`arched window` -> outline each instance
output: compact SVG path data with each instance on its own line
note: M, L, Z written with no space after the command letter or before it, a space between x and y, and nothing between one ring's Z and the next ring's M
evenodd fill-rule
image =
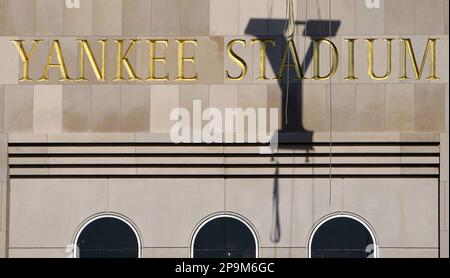
M134 227L125 220L120 217L113 215L102 215L92 219L85 223L78 233L75 240L76 248L75 253L75 257L84 258L135 258L140 257L140 242L139 237Z
M347 215L336 215L328 218L319 223L312 233L309 245L309 256L312 258L372 258L377 257L377 253L376 242L372 232L368 226L362 221L355 217Z
M235 216L229 215L218 215L207 220L198 227L193 237L191 249L191 256L194 258L256 258L258 255L258 246L256 236L251 227L246 222Z

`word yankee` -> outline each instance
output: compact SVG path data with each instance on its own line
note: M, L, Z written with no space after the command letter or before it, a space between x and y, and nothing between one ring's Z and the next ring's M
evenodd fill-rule
M111 81L133 81L137 80L148 81L198 81L197 65L197 55L217 55L217 53L195 53L198 43L196 39L175 39L171 41L164 39L126 39L108 40L104 39L93 42L82 39L75 40L79 56L77 68L70 70L77 72L77 77L70 76L65 60L64 51L59 40L49 42L50 47L46 61L42 63L42 73L39 78L30 76L30 62L34 62L36 50L40 47L43 40L35 39L30 41L20 40L12 40L17 50L22 63L22 74L18 81L49 81L49 71L54 70L60 73L59 81L89 81L85 74L86 58L97 81L105 81L107 72L108 62L113 61L114 68L111 72ZM312 74L307 77L300 61L297 49L293 39L289 39L277 45L276 38L267 38L263 39L234 39L228 42L224 48L227 57L238 71L231 74L230 69L225 69L224 76L227 80L242 80L248 75L248 63L239 52L246 50L248 46L256 48L258 56L258 76L255 80L283 80L286 71L292 69L295 73L295 80L328 80L336 74L339 64L339 56L338 49L332 41L322 38L312 40ZM407 38L397 39L401 51L400 68L400 76L392 77L392 47L394 39L390 38L378 39L369 38L364 40L367 46L367 75L374 80L385 80L391 78L397 78L401 80L408 80L407 67L411 65L416 81L422 78L427 59L430 66L426 80L439 80L436 71L437 53L436 49L439 38L428 38L421 62L417 61L411 40ZM355 43L358 39L346 38L345 42L347 47L347 71L344 80L357 80L359 76L355 75ZM375 72L375 62L379 62L374 53L375 44L377 40L386 45L386 53L377 54L386 58L386 68L382 74ZM146 69L146 76L141 72L136 71L137 66L130 61L137 61L130 58L131 54L135 57L138 44L144 44L144 48L148 55L144 62ZM326 54L330 57L329 69L320 69L320 58ZM166 66L169 60L177 63L176 74L167 72ZM177 54L172 57L167 55L168 49L172 44L176 44ZM268 48L280 47L279 56L269 55ZM274 76L267 77L267 63L268 59L273 68ZM325 53L320 53L324 46L330 50ZM116 59L107 59L111 57Z

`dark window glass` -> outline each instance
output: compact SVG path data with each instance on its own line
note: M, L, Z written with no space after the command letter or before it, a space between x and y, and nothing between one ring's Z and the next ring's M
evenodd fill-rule
M197 234L194 243L193 258L256 258L256 243L253 234L245 224L235 218L225 217L219 217L221 218L216 218L206 223Z
M345 217L339 217L328 220L320 226L314 235L311 245L311 258L362 258L373 257L374 248L372 236L363 224L351 218Z
M125 222L113 217L104 217L93 221L84 228L79 236L77 243L79 250L79 258L138 258L138 240L132 228Z

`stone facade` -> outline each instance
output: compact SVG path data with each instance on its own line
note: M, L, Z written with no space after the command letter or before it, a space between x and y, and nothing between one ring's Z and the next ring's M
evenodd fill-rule
M180 151L197 154L176 159L172 156L149 157L141 154L170 152L157 144L170 143L168 135L174 123L169 119L172 108L183 107L192 112L193 100L201 99L203 108L284 108L282 87L278 80L257 80L259 48L250 46L250 40L259 37L275 37L280 41L284 25L270 23L272 19L285 19L285 0L80 0L80 8L67 8L63 0L0 0L0 257L64 257L80 226L93 215L110 211L122 215L134 223L141 237L143 257L188 257L193 233L203 218L221 212L234 213L249 221L257 234L260 257L307 257L309 236L314 226L327 215L346 213L359 216L370 224L377 238L380 257L448 257L449 183L448 179L449 73L448 0L381 0L380 8L367 8L364 0L294 0L296 21L333 20L340 22L338 32L331 37L324 33L336 46L340 54L340 63L336 74L328 80L303 80L300 111L303 127L313 138L299 143L312 146L311 150L288 148L278 151L292 154L278 160L288 166L279 169L259 156L230 158L226 153L247 153L253 145L223 146L219 149L206 145ZM114 81L116 45L111 41L118 39L168 39L166 70L169 74L169 81ZM60 40L69 75L74 78L79 75L77 39L88 39L96 56L100 56L99 39L109 39L105 81L98 81L86 62L86 81L59 81L59 70L50 69L50 81L37 81L43 74L52 40ZM421 79L416 81L410 60L407 65L409 80L400 80L402 56L399 38L410 38L420 64L429 37L439 38L436 51L438 80L427 80L428 61ZM386 44L380 39L392 37L392 78L374 81L367 74L366 38L375 38L375 72L381 74L386 71ZM177 82L177 39L197 39L197 49L186 47L187 57L195 52L196 66L186 63L186 77L198 73L198 80ZM23 74L21 57L11 40L26 40L27 52L33 39L43 40L34 53L29 70L32 81L19 81ZM238 75L240 68L227 56L227 44L234 39L244 39L248 45L244 48L236 46L236 51L248 64L247 76L241 80L228 80L225 74ZM140 77L149 76L149 52L145 44L139 44L128 58ZM273 190L275 179L279 185L280 239L273 241ZM397 163L397 167L321 168L314 163L379 163ZM347 40L355 38L355 74L359 80L344 80L348 72ZM305 28L301 24L293 35L299 54L303 60L310 42L304 37ZM181 160L185 163L198 163L200 169L178 167L156 168L139 166L149 163L176 163ZM309 162L293 154L310 153L332 153L331 158L316 156ZM61 167L57 164L101 163L104 167ZM333 153L383 153L379 156L344 157ZM268 20L250 33L247 29L250 19ZM240 169L225 166L243 160L248 166ZM330 65L329 55L322 55L320 65ZM266 75L273 77L278 70L268 66ZM94 154L82 159L70 154L75 153ZM218 163L218 168L200 168L209 163ZM335 149L321 149L330 143L338 143ZM311 163L310 167L294 167L296 163ZM252 167L256 163L268 164L267 168ZM312 66L305 70L305 76L312 76ZM157 67L156 76L164 75L162 67ZM198 154L209 152L224 155L204 156ZM285 116L280 111L280 130ZM155 55L165 55L159 47ZM423 164L416 169L408 164ZM109 164L125 165L110 168Z

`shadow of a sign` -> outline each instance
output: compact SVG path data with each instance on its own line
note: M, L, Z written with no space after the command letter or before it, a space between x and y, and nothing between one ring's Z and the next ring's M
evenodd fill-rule
M303 91L303 80L297 80L287 83L286 80L277 80L282 93L282 126L278 133L278 137L279 147L283 147L283 144L296 143L303 148L309 148L312 141L313 132L305 129L303 125L302 113ZM315 39L336 36L340 25L340 21L328 20L309 20L307 21L295 21L295 25L304 25L303 36ZM246 34L254 36L261 39L270 37L263 31L265 27L270 26L280 30L287 24L287 20L283 19L264 19L252 18L249 22L245 30ZM274 72L278 72L281 61L281 57L280 53L267 50L266 56ZM311 40L308 48L305 53L304 59L301 63L303 72L307 71L313 59L313 44ZM287 40L281 31L276 37L282 41L283 49L287 44ZM292 69L284 69L284 76L286 76L286 71ZM297 76L293 72L289 74L294 77Z

